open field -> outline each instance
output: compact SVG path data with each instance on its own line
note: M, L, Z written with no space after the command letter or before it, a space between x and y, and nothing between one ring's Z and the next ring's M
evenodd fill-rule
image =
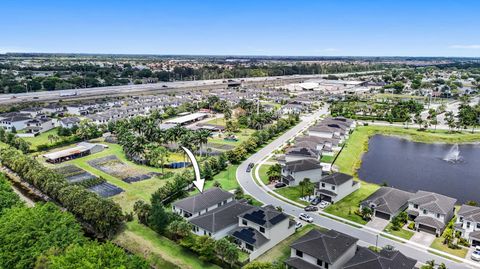
M305 201L298 199L302 197L302 193L301 186L294 186L292 187L284 187L279 189L275 189L274 191L284 197L301 204L305 205L309 205L309 203Z
M215 125L226 126L226 119L222 117L223 118L218 118L212 119L203 123L207 124L211 124Z
M228 141L224 140L225 134L224 134L220 137L213 137L209 138L208 142L210 143L223 144L229 145L236 146L240 144L249 138L252 133L256 131L252 129L240 129L240 131L233 134L237 137L238 141Z
M174 268L203 269L216 269L221 267L201 261L195 254L187 250L165 237L159 235L149 228L139 223L135 220L126 224L126 230L115 237L114 242L134 253L142 255L157 268L168 269Z
M205 188L209 188L212 187L214 182L216 181L220 183L222 188L226 190L233 190L237 188L239 186L236 177L236 171L238 167L238 165L229 165L226 170L222 171L213 177L213 180L207 181L205 184Z

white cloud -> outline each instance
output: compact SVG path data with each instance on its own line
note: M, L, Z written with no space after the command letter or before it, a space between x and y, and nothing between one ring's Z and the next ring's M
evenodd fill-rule
M450 48L457 49L480 49L480 45L478 44L474 44L470 45L454 45L450 46Z

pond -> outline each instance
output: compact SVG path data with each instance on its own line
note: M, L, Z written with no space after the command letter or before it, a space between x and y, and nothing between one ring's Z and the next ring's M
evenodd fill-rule
M369 151L363 156L361 168L357 171L359 178L365 181L380 184L385 183L390 186L413 192L420 190L436 192L455 198L461 203L471 200L480 202L480 144L474 144L433 144L413 142L406 139L379 135L374 135L369 142Z

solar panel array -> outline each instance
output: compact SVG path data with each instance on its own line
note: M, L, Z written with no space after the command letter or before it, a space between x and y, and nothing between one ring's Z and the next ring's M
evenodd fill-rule
M265 212L262 210L257 210L250 213L244 215L243 218L244 218L260 225L264 225L266 222L265 216Z
M253 245L254 243L255 245L256 239L254 238L255 234L253 228L244 228L244 229L237 231L235 231L232 235L243 241Z

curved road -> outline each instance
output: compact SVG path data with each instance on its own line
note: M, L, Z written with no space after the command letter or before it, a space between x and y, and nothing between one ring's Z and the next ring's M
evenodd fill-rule
M272 195L271 190L264 186L258 185L254 180L252 174L257 169L252 169L251 173L245 172L249 163L258 163L262 161L274 151L281 146L287 141L300 133L317 119L321 116L327 114L327 109L326 107L321 110L316 112L312 115L303 117L300 123L254 154L240 164L236 172L237 179L244 192L265 204L271 204L275 206L280 206L286 214L296 217L302 212L304 212L302 208L286 202ZM426 247L421 246L411 242L403 243L379 236L379 231L364 227L358 228L331 218L312 213L310 214L314 219L314 224L330 229L334 229L360 239L359 244L364 246L375 245L382 247L386 245L391 245L406 255L423 263L429 260L434 260L438 263L445 263L449 269L472 268L480 268L475 262L463 259L464 263L457 263L445 258L429 253Z

